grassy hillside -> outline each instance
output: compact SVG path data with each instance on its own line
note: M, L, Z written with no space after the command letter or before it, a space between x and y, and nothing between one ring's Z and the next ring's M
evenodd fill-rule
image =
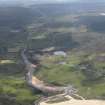
M31 88L28 88L28 86L25 80L25 72L26 72L24 68L19 59L17 59L19 57L15 55L15 57L18 57L16 58L15 58L8 56L10 57L5 57L2 59L0 59L0 104L3 105L7 105L11 104L16 105L27 105L32 104L35 100L39 98L39 94L34 92Z
M94 54L90 54L86 55L86 51L85 53L81 52L76 53L74 52L70 53L68 52L67 58L62 58L62 55L61 57L52 55L48 56L46 56L42 57L42 61L41 64L43 65L39 72L37 73L37 77L38 77L43 80L49 83L52 83L58 85L70 85L70 84L77 88L79 93L80 94L86 98L90 99L91 98L105 99L104 95L105 91L104 89L105 85L104 83L105 77L105 71L104 67L105 61L100 61L102 54L99 53L95 55ZM65 64L59 64L59 62L65 62Z

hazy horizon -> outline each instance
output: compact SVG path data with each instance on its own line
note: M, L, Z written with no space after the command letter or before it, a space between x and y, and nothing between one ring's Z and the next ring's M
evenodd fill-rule
M93 1L85 0L0 0L0 4L5 4L3 5L7 4L5 5L10 4L29 4L33 3L36 4L40 4L53 3L62 3L75 2L91 2L89 3L94 2L105 2L105 0L91 0Z

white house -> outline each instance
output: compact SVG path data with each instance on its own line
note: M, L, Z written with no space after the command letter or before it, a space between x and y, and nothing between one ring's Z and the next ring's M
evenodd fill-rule
M56 51L55 50L54 55L58 56L62 56L66 57L67 54L63 51Z

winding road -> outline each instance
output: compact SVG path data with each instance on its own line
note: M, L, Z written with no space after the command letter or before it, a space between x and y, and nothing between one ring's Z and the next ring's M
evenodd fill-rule
M47 83L45 83L34 76L33 75L34 71L37 69L38 65L37 64L33 64L30 62L25 54L26 53L26 49L24 49L21 54L22 58L24 62L26 71L27 71L26 76L26 80L29 86L30 86L43 92L44 93L62 93L68 88L66 87L61 87L53 86L55 87L44 85Z
M25 49L24 49L21 54L22 58L23 59L26 71L26 79L27 83L30 87L34 87L33 88L38 90L44 93L48 93L59 94L67 95L79 98L80 99L84 99L84 98L76 94L76 89L75 89L70 85L65 87L61 86L62 87L54 86L46 85L46 83L44 83L44 82L40 80L36 77L33 75L36 70L37 70L38 64L36 63L37 64L32 64L28 59L26 55L27 50Z
M60 96L64 95L62 96L67 97L67 95L70 99L70 100L62 102L50 104L51 103L46 103L46 100L50 100L48 99L51 97L49 97L45 100L42 100L38 103L34 105L40 105L38 104L43 105L105 105L105 101L99 100L86 100L82 97L76 94L75 93L72 87L70 86L64 87L60 87L54 86L54 87L46 85L47 84L43 82L33 75L34 71L37 70L38 65L36 64L32 64L28 59L26 55L26 49L24 49L21 54L22 58L24 62L25 68L27 72L26 75L26 80L29 86L33 87L34 88L43 92L44 93L58 93L62 94ZM76 98L81 99L83 100L79 100L75 99L72 97L71 96L78 97Z

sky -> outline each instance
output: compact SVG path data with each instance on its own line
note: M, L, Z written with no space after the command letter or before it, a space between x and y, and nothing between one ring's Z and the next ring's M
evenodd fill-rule
M50 3L56 3L69 2L74 2L79 0L0 0L0 4L31 4L32 3L37 4Z
M36 1L49 2L53 2L51 1L55 2L59 2L72 1L78 1L76 0L0 0L1 1L9 1L7 2L12 1Z
M35 1L39 2L37 1L46 2L68 2L81 1L89 1L87 2L95 1L93 2L98 1L105 1L105 0L0 0L1 1L7 1L5 2L14 1Z
M0 0L0 4L17 4L15 3L20 4L18 3L23 4L21 3L25 4L29 4L33 3L33 2L37 4L46 3L57 3L70 2L97 2L102 1L100 2L105 2L105 0Z

